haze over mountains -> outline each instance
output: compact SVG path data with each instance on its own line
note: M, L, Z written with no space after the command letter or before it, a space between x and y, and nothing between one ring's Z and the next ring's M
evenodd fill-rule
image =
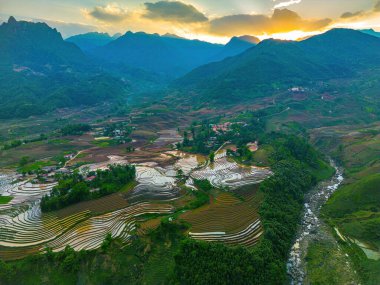
M88 51L105 45L116 39L121 36L120 34L116 34L112 36L111 36L107 33L89 32L91 33L82 34L73 36L66 39L67 42L71 42L75 44L84 51Z
M151 90L158 91L175 79L173 87L186 96L188 90L196 91L200 100L207 100L211 98L221 103L230 102L253 98L278 90L286 89L293 85L305 85L323 80L354 77L380 65L380 39L365 32L345 29L336 29L300 42L268 40L259 43L258 39L248 36L232 38L230 42L224 46L195 40L190 40L167 34L163 36L152 34L127 32L123 36L94 33L75 36L64 41L59 33L43 23L18 22L12 17L0 26L0 56L2 75L0 81L2 106L1 117L26 116L42 113L60 107L65 107L83 104L95 104L107 100L121 99L126 100L128 94Z

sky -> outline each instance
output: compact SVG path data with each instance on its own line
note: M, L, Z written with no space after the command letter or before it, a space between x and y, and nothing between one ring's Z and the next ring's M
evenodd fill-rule
M270 37L293 40L322 32L335 27L356 28L354 29L373 28L380 31L380 0L211 0L142 0L109 0L0 0L0 20L5 21L11 14L19 20L46 21L50 26L57 28L64 37L94 31L113 33L123 33L127 31L165 34L169 33L188 38L224 43L233 36L250 35L264 39Z

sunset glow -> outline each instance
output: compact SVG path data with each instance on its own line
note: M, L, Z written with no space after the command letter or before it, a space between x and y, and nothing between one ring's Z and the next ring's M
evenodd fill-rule
M261 39L274 38L286 40L295 40L320 33L335 27L342 27L359 29L380 27L380 3L373 0L358 1L354 0L319 1L311 0L277 0L235 1L223 0L219 1L203 0L169 1L158 1L146 2L138 0L106 1L87 0L77 1L72 0L66 1L51 0L47 8L46 1L40 0L31 1L25 0L0 0L0 20L5 21L11 14L20 20L45 21L51 26L57 28L65 38L74 34L92 31L107 32L111 34L143 31L148 33L173 34L191 39L198 39L218 43L226 43L232 36L251 35Z

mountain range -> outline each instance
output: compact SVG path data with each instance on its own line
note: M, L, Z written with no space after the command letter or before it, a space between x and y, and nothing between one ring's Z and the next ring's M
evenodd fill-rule
M380 38L380 32L375 31L374 29L366 29L364 30L359 30L362 32L373 36L378 37Z
M185 88L198 91L202 98L235 101L239 99L256 97L280 89L285 89L295 85L332 79L353 77L359 73L372 68L380 67L380 39L358 31L346 29L334 29L320 35L315 36L301 42L271 40L265 40L254 47L241 54L216 63L212 63L198 68L176 81L174 85L181 89Z
M120 34L116 34L112 36L111 36L107 33L89 32L91 33L82 34L73 36L66 39L66 42L70 42L75 44L76 45L82 50L85 52L103 46L120 37L121 36Z
M44 23L34 23L23 21L16 21L15 17L10 17L8 21L0 25L0 60L3 66L11 66L16 65L27 66L31 68L42 69L46 70L53 67L72 66L79 66L84 64L86 60L84 53L74 44L63 41L61 34Z
M380 39L366 32L344 29L335 29L299 42L268 39L261 42L256 38L248 36L233 37L227 45L213 44L196 40L190 40L168 34L164 35L128 32L121 36L117 35L112 37L107 34L93 33L75 36L65 41L57 30L51 28L44 23L31 23L11 18L0 26L0 68L2 75L0 79L0 118L35 115L62 107L95 104L104 101L127 98L128 94L150 91L159 92L168 83L173 82L169 89L178 91L185 96L190 96L189 90L201 101L214 100L221 103L234 102L266 95L278 90L283 90L296 85L306 86L312 83L334 79L353 78L370 70L380 68Z
M197 40L191 40L167 34L162 36L155 34L148 34L141 32L136 33L128 32L126 34L107 44L94 49L89 52L90 56L104 63L110 64L123 65L158 74L170 78L175 78L188 72L197 67L213 61L217 61L232 56L236 55L255 45L259 40L247 37L233 38L227 45L213 44Z
M63 40L61 34L44 23L34 23L22 21L16 21L14 17L10 17L8 21L0 26L0 102L0 118L21 117L27 117L33 115L38 115L60 107L67 107L96 104L100 102L126 96L127 85L120 79L110 75L95 64L74 44Z

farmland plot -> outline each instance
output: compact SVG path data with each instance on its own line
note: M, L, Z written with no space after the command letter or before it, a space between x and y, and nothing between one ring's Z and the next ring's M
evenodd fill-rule
M200 169L196 170L191 173L191 177L197 179L202 180L207 179L214 187L223 188L236 189L243 186L251 184L256 184L260 183L272 174L269 168L255 167L242 166L233 161L230 161L227 156L225 149L222 152L215 155L215 161Z

